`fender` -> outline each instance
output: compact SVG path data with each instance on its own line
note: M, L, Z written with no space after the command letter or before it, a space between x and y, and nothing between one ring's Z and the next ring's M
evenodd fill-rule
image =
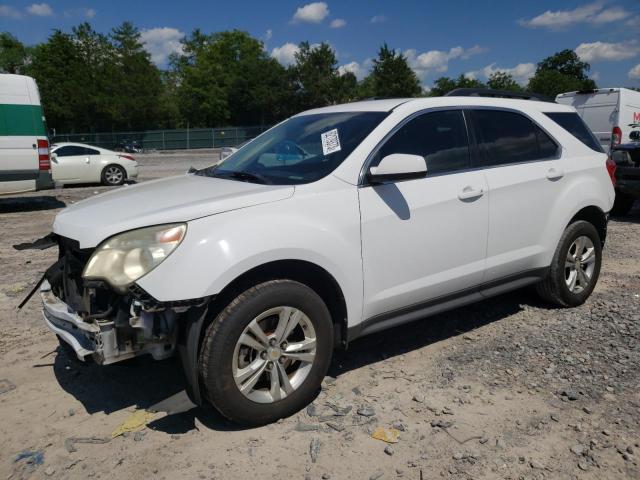
M356 188L335 178L302 188L297 188L293 197L278 204L276 209L271 205L260 205L201 218L188 222L187 234L181 245L161 264L138 281L139 286L160 302L177 301L215 296L242 274L264 264L280 260L300 260L315 264L328 272L338 283L345 297L349 322L360 322L362 315L362 267L359 208ZM315 187L320 183L327 183L336 188ZM330 202L338 205L327 206Z

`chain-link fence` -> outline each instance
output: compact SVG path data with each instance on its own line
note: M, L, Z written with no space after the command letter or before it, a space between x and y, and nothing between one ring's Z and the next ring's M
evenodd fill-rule
M236 146L255 137L270 127L231 127L229 128L216 128L157 130L130 132L63 134L57 134L52 137L52 143L61 142L75 142L88 144L109 149L120 149L123 145L135 142L142 148L146 150L172 150L185 149L216 148L230 146Z

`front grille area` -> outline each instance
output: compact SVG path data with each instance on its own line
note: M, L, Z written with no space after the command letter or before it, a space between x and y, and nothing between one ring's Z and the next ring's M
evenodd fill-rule
M89 306L85 296L85 291L82 276L83 269L93 252L93 249L80 249L78 241L59 236L54 237L58 243L59 249L59 255L58 259L45 273L45 277L51 286L54 295L64 301L67 305L80 314L89 314Z

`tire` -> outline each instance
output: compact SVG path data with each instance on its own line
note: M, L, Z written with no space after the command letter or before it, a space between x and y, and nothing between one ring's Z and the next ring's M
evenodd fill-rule
M126 172L123 167L113 164L105 167L102 172L101 177L102 184L109 186L117 186L122 185L125 181L127 177Z
M306 285L290 280L273 280L255 286L242 293L221 311L206 330L200 351L198 366L200 379L204 395L219 412L232 421L247 426L264 425L292 415L310 403L316 395L330 364L333 348L333 323L327 307L320 297ZM294 321L294 328L288 336L277 328L286 317ZM297 348L303 345L311 345L311 338L315 338L313 361L296 361L290 356L311 357L310 348ZM284 346L280 343L265 349L268 340L273 341L276 337L292 344ZM254 386L248 386L257 377L252 373L244 378L245 372L259 372L266 363ZM256 323L264 336L260 336L255 327ZM252 347L240 341L241 337L250 343ZM279 351L281 356L275 361Z
M576 221L566 228L557 246L547 278L537 285L537 292L545 300L552 304L562 307L574 307L583 304L590 295L595 287L599 276L602 259L602 243L596 229L591 223L584 221ZM575 262L578 249L582 252L579 263ZM591 257L586 255L591 247L593 248ZM575 279L575 287L571 289L571 281ZM578 269L582 270L584 277L579 276ZM586 238L581 248L579 241ZM581 278L587 279L586 284ZM570 273L575 270L575 274ZM572 265L572 256L574 260Z
M633 207L635 202L635 197L630 195L616 192L616 195L613 207L612 206L611 214L615 216L623 216L628 214Z

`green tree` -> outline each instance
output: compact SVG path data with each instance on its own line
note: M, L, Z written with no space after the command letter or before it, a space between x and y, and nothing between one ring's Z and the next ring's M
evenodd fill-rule
M379 49L377 58L373 60L373 68L370 75L371 89L374 97L410 97L419 96L422 92L418 79L414 71L410 67L404 55L391 49L384 43Z
M293 75L296 98L296 110L304 110L339 103L345 100L349 94L343 90L347 84L338 73L336 56L334 51L326 42L313 47L307 42L302 42L299 46L299 50L295 53L296 64L290 69Z
M535 75L529 81L528 86L528 90L553 97L562 92L592 89L597 88L596 84L592 79L588 78L588 72L591 66L586 62L581 61L575 52L567 49L553 55L544 59L538 63Z
M113 29L110 37L114 50L113 62L109 66L108 72L111 83L109 91L110 95L113 100L113 128L130 130L150 128L158 121L159 104L158 100L162 94L163 86L159 69L151 61L149 53L145 51L141 42L139 30L130 22L125 22L121 25Z
M588 72L590 69L590 65L586 62L582 62L574 50L566 49L547 57L537 64L537 71L547 71L552 70L579 80L588 80Z
M492 89L503 90L508 91L521 92L523 89L514 79L512 75L506 72L501 71L497 71L490 75L487 82L487 86Z
M85 85L79 72L85 68L73 36L56 29L46 41L34 47L31 57L31 62L28 66L25 73L35 78L39 87L43 108L47 118L48 126L59 132L72 132L82 129L78 123L78 115L85 107Z
M73 80L80 83L81 88L75 95L82 98L79 101L81 106L74 112L77 129L85 131L109 131L117 128L117 107L114 101L114 92L117 92L113 81L115 72L115 62L116 54L115 49L106 35L96 32L90 24L86 22L72 28L72 40L75 50L75 56L81 63L81 67L75 72L69 72Z
M177 81L177 97L179 101L181 113L190 126L222 126L230 123L244 125L257 123L268 124L279 120L290 111L291 105L292 88L290 78L285 69L265 52L262 42L239 30L229 31L206 35L196 29L191 35L183 41L183 55L174 57L171 62Z
M430 96L443 96L454 89L461 88L486 88L486 85L477 79L466 77L463 73L460 76L454 79L447 77L441 77L435 80L434 84L429 93Z
M16 38L11 34L7 32L0 32L0 72L12 74L21 74L27 61L28 53L28 49Z

